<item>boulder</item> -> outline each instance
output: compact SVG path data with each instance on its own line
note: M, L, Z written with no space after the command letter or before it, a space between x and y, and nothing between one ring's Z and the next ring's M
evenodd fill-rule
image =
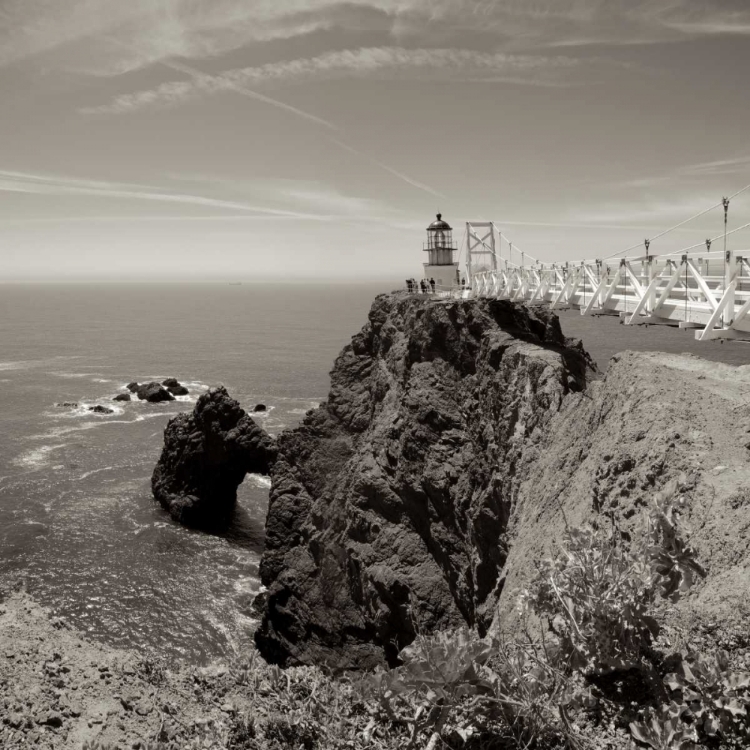
M137 382L133 381L133 382L128 383L126 387L131 393L136 393L139 387L139 385Z
M127 402L131 401L131 394L129 393L123 393L116 395L113 399L113 401L122 402Z
M113 409L100 405L96 405L88 407L88 411L98 414L107 415L115 413Z
M253 412L257 413L261 412L265 412L267 409L266 405L261 403L257 403L253 409Z
M174 396L160 384L156 382L151 382L140 385L137 390L137 395L139 399L154 403L174 400Z
M172 395L176 396L180 396L189 395L189 390L184 386L180 384L175 385L171 385L166 388Z
M582 391L595 368L578 342L566 340L553 312L498 300L441 300L430 297L395 293L376 297L367 324L335 360L328 400L307 414L298 429L284 432L277 440L278 456L274 465L260 575L267 592L259 603L264 615L254 639L265 660L284 665L325 664L333 668L367 668L384 662L396 664L399 650L414 640L417 625L424 634L469 623L483 633L490 627L504 580L504 567L510 543L509 524L524 449L535 442L570 394Z
M175 387L180 385L179 381L175 378L168 378L164 380L163 380L161 384L165 387L169 388L170 387Z
M155 497L174 519L188 525L206 528L221 528L230 519L236 502L237 488L248 472L268 474L276 456L275 441L246 414L237 401L230 397L225 388L219 387L210 390L199 398L192 413L182 413L170 420L164 433L164 447L152 477L152 489Z

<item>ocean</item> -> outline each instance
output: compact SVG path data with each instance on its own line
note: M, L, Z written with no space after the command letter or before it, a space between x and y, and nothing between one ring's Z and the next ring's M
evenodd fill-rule
M265 477L249 476L240 488L238 508L231 528L223 535L198 532L175 525L150 495L150 475L161 451L163 429L171 416L191 406L207 387L223 383L248 411L261 401L269 409L257 419L272 435L294 425L327 395L329 372L340 349L364 323L373 296L396 286L388 284L17 284L0 286L0 580L23 580L33 596L78 629L109 645L145 649L201 664L248 646L254 621L251 602L259 587L258 572L269 483ZM628 348L690 353L736 364L750 364L750 346L736 342L697 344L691 332L652 326L648 329L624 327L615 318L583 319L577 311L561 312L564 333L581 338L603 371L611 354ZM111 401L131 381L161 380L173 376L188 386L191 395L167 404ZM116 410L112 415L93 415L87 408L100 403Z

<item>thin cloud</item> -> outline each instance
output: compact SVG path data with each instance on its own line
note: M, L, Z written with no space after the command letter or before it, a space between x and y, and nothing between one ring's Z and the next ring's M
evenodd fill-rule
M301 114L299 110L247 89L248 85L288 84L344 76L401 76L406 75L455 80L486 80L553 84L561 81L564 72L580 66L579 60L561 56L550 57L485 53L462 49L411 49L391 47L381 47L331 52L319 56L226 71L217 75L207 75L182 64L162 62L168 67L188 74L192 80L164 83L153 89L118 96L107 104L83 108L81 112L93 114L120 114L156 106L172 106L201 96L231 91L247 94Z
M334 130L338 129L334 124L310 113L249 89L242 82L230 78L222 85L222 90L229 90L270 105L329 129ZM445 197L428 186L407 176L403 173L364 153L336 138L330 138L332 142L347 151L354 154L387 171L402 181L420 190L436 196ZM209 76L190 66L172 61L163 60L160 64L174 70L187 74L198 87L202 87L207 83L220 77ZM187 86L189 82L183 82L177 86L184 87L178 90L174 85L169 85L168 94L169 99L173 102L178 91ZM159 97L157 92L154 96L145 91L146 99L152 101ZM86 110L90 113L103 113L95 108Z
M240 81L229 80L225 87L236 93L264 103L283 110L296 116L313 122L324 127L335 130L336 128L332 123L311 113L250 89ZM213 78L189 65L171 60L160 60L159 64L174 71L183 73L191 77L194 83L201 85L206 81ZM108 40L120 46L132 47L132 45L124 45L117 40L111 38Z
M176 203L221 210L242 211L279 217L290 217L314 219L325 218L313 214L309 214L234 201L225 200L190 194L149 189L129 183L109 182L0 170L0 192L24 193L29 194L83 196L128 199L157 202Z
M750 34L750 6L737 0L565 0L401 0L254 0L211 0L210 4L191 0L67 0L4 0L0 24L0 67L50 53L57 54L65 67L95 75L118 75L176 57L195 60L216 58L257 42L297 38L323 31L357 32L364 29L381 31L395 39L410 39L433 43L447 30L495 36L506 50L517 46L613 43L644 43L704 36ZM125 43L136 39L139 46L114 49L101 40L113 35Z
M750 176L750 154L729 158L689 164L670 171L664 174L612 183L612 187L619 188L629 188L643 190L671 184L678 188L687 179L704 181L709 179L742 174Z

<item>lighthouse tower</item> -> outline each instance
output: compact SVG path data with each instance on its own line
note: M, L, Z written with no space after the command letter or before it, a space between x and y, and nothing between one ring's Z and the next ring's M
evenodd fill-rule
M437 288L450 288L460 283L459 264L454 261L454 253L457 249L452 240L452 227L446 222L442 220L442 215L438 212L436 221L432 222L427 228L427 241L423 248L428 254L428 260L424 265L424 278L428 279L434 278Z

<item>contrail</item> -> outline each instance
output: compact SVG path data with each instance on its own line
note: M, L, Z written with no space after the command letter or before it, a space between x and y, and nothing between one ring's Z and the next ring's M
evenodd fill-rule
M321 126L329 130L340 131L338 127L329 121L293 106L240 85L232 81L229 86L233 91L283 110ZM420 182L413 179L378 160L348 145L336 138L330 137L329 140L341 148L356 155L391 174L406 183L433 196L448 199L445 195ZM159 59L158 63L172 70L186 74L197 80L213 77L185 64ZM127 49L138 51L136 48L107 35L107 40Z
M245 87L234 82L230 82L229 87L235 92L249 97L286 111L300 117L316 123L328 129L338 130L338 127L332 123L322 118L288 104ZM187 74L194 78L199 79L213 76L205 74L190 66L180 63L161 60L159 63L164 66L173 70Z
M389 166L373 157L363 153L334 137L328 137L329 140L341 148L360 157L395 176L408 184L432 195L438 197L448 200L447 196L422 183L415 180Z

